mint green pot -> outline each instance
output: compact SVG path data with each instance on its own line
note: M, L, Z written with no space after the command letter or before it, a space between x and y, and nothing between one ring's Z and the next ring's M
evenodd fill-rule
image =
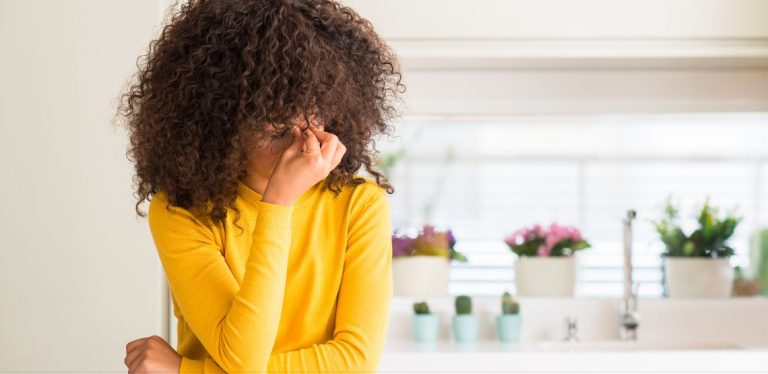
M413 337L416 342L434 342L437 340L439 331L439 315L435 314L413 314Z
M479 325L479 316L472 314L466 315L456 315L452 316L452 323L454 339L458 342L472 342L477 340Z
M499 340L503 342L518 342L521 329L521 317L519 314L515 315L511 314L496 315L496 324Z

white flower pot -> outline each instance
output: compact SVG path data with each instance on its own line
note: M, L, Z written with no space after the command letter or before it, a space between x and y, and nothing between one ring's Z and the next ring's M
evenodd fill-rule
M542 257L520 256L515 261L514 267L515 275L515 282L518 296L541 297L573 297L575 292L576 278L576 261L575 256L551 257Z
M395 296L422 297L443 297L448 295L450 263L447 258L440 256L429 256L420 255L416 256L398 256L392 258L393 292Z
M725 298L731 296L734 278L733 270L727 258L696 258L674 257L665 257L665 277L670 298Z

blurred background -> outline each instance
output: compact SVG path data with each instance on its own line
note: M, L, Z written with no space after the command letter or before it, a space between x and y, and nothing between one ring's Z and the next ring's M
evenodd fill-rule
M600 341L619 337L620 301L627 300L625 216L634 209L629 267L636 289L648 336L670 342L661 330L684 324L685 310L721 315L726 324L703 326L707 318L674 333L700 342L768 347L768 302L759 294L766 292L768 205L768 0L350 0L342 1L370 20L399 57L406 87L394 136L377 138L381 167L396 189L390 197L396 237L415 239L428 227L453 234L453 250L467 259L449 261L445 281L428 290L419 289L409 269L394 278L400 290L393 303L390 343L381 368L393 371L409 368L440 371L439 366L417 366L434 358L471 361L478 357L453 354L456 329L444 318L438 344L422 356L404 356L422 349L411 345L413 302L426 301L445 318L454 313L454 297L470 296L483 316L479 348L509 362L509 351L490 344L497 339L493 320L503 291L516 296L524 321L519 341L559 340L565 315L578 315L582 334ZM156 333L173 342L176 324L169 310L168 291L145 219L134 216L131 184L132 166L125 157L126 133L110 126L119 94L174 1L167 0L0 0L0 207L0 306L0 371L122 371L126 342ZM695 232L705 201L717 210L713 218L739 217L738 226L718 244L732 249L725 262L745 289L728 286L727 297L672 297L663 255L672 249L659 228L668 200L679 209L679 225L685 233ZM578 252L578 268L570 294L553 296L520 293L510 235L523 228L553 223L578 229L591 246ZM733 359L749 368L765 349ZM590 322L609 316L610 329L591 329ZM695 333L706 330L708 335L696 340Z

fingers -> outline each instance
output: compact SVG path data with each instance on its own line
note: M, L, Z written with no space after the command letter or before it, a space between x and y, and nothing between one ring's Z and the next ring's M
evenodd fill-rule
M305 135L306 133L306 138L304 142L304 152L311 154L317 153L321 148L320 142L314 132L310 130L304 130Z
M145 355L143 350L138 358L131 363L129 367L128 374L141 374L141 372L146 372L142 370L140 373L140 371L144 358L143 358Z
M134 350L140 346L150 337L146 337L144 338L140 338L127 343L126 347L126 351L127 353Z
M294 125L291 129L292 134L293 138L292 143L287 147L286 151L297 153L301 153L304 142L304 138L301 130L298 126Z
M336 136L332 134L319 129L313 126L309 127L318 139L319 140L321 144L329 140L330 136Z
M328 160L332 160L338 146L339 142L337 137L333 134L329 133L311 127L311 132L320 142L320 150L322 155L324 159Z
M126 346L126 356L124 360L125 367L131 368L138 357L144 350L141 348L149 337L146 338L142 338L129 342Z
M129 368L133 365L138 357L144 350L138 349L134 349L127 354L124 360L124 364Z
M346 147L340 142L338 142L338 146L337 147L334 155L331 162L331 166L330 168L331 170L335 168L340 162L344 155L346 151Z

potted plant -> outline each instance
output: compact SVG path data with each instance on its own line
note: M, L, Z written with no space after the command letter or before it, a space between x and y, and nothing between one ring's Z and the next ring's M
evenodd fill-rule
M519 338L521 326L521 318L519 314L519 303L513 298L509 292L505 292L502 296L502 314L497 316L496 317L496 322L497 330L500 341L505 342L515 342L519 341Z
M470 297L465 295L456 296L455 303L456 314L452 318L453 335L456 342L472 342L476 341L478 335L479 321L478 315L472 313L472 302Z
M418 302L413 304L414 315L413 316L413 336L415 341L420 342L434 342L438 339L439 325L439 315L433 314L430 311L428 304L425 302Z
M731 214L719 215L717 209L710 206L709 201L705 202L698 214L694 228L687 234L680 224L678 208L669 199L664 208L664 214L661 220L653 222L655 229L665 246L662 256L664 260L664 271L666 287L670 297L731 297L734 275L729 259L735 252L726 242L732 236L741 218Z
M393 260L392 258L393 290L395 296L422 297L437 297L448 296L450 261L466 262L468 258L454 249L456 241L451 230L443 231L437 231L432 225L425 225L416 237L396 234L392 236Z
M504 241L517 256L514 267L517 292L518 296L551 297L570 297L574 295L576 280L576 261L574 256L576 252L590 247L589 243L583 239L579 230L573 227L559 225L553 222L547 229L538 224L531 227L521 229L507 236Z

